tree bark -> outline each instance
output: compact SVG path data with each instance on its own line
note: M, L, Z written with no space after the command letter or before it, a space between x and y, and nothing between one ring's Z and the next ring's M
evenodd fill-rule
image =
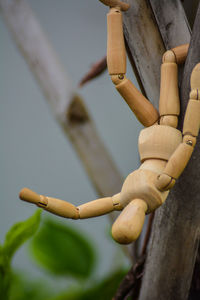
M149 0L150 4L160 32L164 45L167 50L175 47L182 44L189 43L190 41L190 36L191 32L189 24L182 5L180 1L174 0L163 0L159 1L153 0Z
M165 50L165 48L150 6L147 0L130 0L125 2L130 3L130 7L128 11L123 14L124 26L124 33L131 63L138 79L142 91L155 106L157 106L159 95L160 67L162 56Z
M192 277L195 260L199 242L200 222L200 203L199 198L200 188L199 184L200 176L200 172L197 171L200 166L200 159L198 147L199 145L199 138L196 147L189 164L171 192L165 204L157 211L154 223L148 255L139 300L164 299L170 299L182 300L187 299ZM194 26L189 53L185 65L180 92L181 98L181 105L180 128L182 126L184 114L188 100L190 88L190 75L193 68L200 60L200 33L199 29L200 23L200 8L199 8Z
M189 25L182 6L179 0L126 0L126 2L130 3L130 7L128 11L123 14L124 18L124 32L127 46L131 63L138 79L141 89L151 102L157 107L158 107L160 88L160 67L162 60L162 56L165 51L178 45L190 42L190 34L191 34Z
M197 171L200 166L200 159L198 153L198 142L194 153L190 162L185 171L170 194L165 204L156 213L150 245L146 262L144 276L139 300L170 299L187 299L192 276L193 270L198 244L200 224L200 203L197 198L200 191L200 188L198 183L200 175ZM166 49L169 49L176 46L190 41L190 29L180 1L152 0L147 1L129 1L133 11L126 14L126 17L132 19L125 22L125 34L128 46L134 61L144 89L148 97L153 94L152 98L157 99L158 89L158 82L153 86L145 81L149 78L143 79L143 73L147 73L145 67L149 64L150 70L147 76L151 76L151 68L154 77L158 78L158 73L157 65L160 66L162 50L160 54L156 51L154 59L149 62L149 55L146 55L143 45L147 45L146 48L152 51L151 42L161 45L158 35L154 33L152 41L150 32L146 30L145 24L148 24L147 17L154 25L153 27L155 31L155 19L157 21L161 39ZM199 16L199 11L194 27L193 36L188 58L185 65L184 75L181 80L181 111L180 124L182 124L186 105L189 94L189 78L193 67L200 59L199 34L198 29L200 25L198 20ZM140 31L137 37L132 29ZM151 5L152 10L151 12L147 4ZM151 93L147 92L149 88L152 88ZM150 48L147 47L150 42ZM156 91L152 91L155 87Z

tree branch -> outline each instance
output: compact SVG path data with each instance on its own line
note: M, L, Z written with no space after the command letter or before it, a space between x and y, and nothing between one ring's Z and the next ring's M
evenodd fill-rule
M190 286L199 241L200 219L200 206L199 197L200 189L199 185L200 175L198 171L200 167L200 157L198 151L199 145L198 141L195 151L187 167L170 194L166 202L156 213L146 265L140 296L139 300L159 299L161 294L163 299L187 299ZM193 67L200 59L200 34L199 30L200 22L200 10L198 10L190 46L188 57L185 64L184 74L182 78L181 93L181 115L180 122L182 125L185 110L189 95L190 75ZM186 42L188 38L188 30L184 31L180 28L179 33ZM164 14L167 8L163 4ZM171 1L167 1L167 6L170 6ZM173 42L170 42L170 46L174 46ZM170 40L173 36L171 34Z
M128 11L124 12L123 16L124 24L124 31L126 42L128 49L130 60L133 65L134 72L139 75L141 88L145 93L150 101L157 106L157 102L159 98L160 65L161 61L162 54L164 53L165 49L153 15L148 1L144 0L130 0L125 2L130 3L130 7Z
M102 74L107 68L107 58L105 55L103 58L94 64L92 66L88 73L86 73L79 83L79 87L81 87L87 83L88 82Z
M199 228L200 218L198 214L200 204L197 204L197 199L200 191L198 187L199 175L197 172L199 165L197 152L198 145L191 161L191 162L170 194L165 204L156 212L154 222L145 270L140 296L139 300L160 299L161 294L163 299L187 299L198 242ZM159 85L159 77L161 57L165 50L161 40L168 49L181 44L190 42L190 30L183 10L180 1L176 0L164 0L158 1L154 0L146 1L129 1L132 7L125 15L125 30L126 40L145 91L147 95L150 99L157 99L153 101L158 105ZM189 82L188 78L183 80L183 86L188 87ZM182 99L182 117L185 106L186 100ZM191 69L186 68L186 73L189 78ZM154 76L154 84L148 78ZM196 48L198 47L197 43L200 39L196 37ZM155 56L153 60L148 52ZM149 7L150 3L155 15ZM159 35L157 26L155 20L157 21L159 29ZM184 95L188 100L188 93ZM194 54L189 54L190 58ZM144 79L144 74L148 75ZM147 26L150 23L154 25ZM150 71L147 70L147 65ZM156 51L153 50L157 47Z

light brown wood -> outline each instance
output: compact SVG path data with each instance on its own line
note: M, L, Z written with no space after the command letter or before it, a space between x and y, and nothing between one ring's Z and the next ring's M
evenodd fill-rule
M125 11L129 9L130 5L127 3L117 0L98 0L101 2L105 5L111 7L118 7L123 11Z
M38 194L27 188L23 188L20 192L19 196L22 200L36 204L37 206L41 207L47 211L48 211L59 216L61 216L67 218L78 219L79 217L78 209L73 205L70 203L56 198L48 197L41 195Z
M160 125L164 125L172 127L177 128L178 124L178 116L172 115L167 115L165 116L161 116L160 121L159 120Z
M131 200L130 195L132 192L131 187L132 189L134 185L134 193L135 193L134 198L138 192L145 200L139 199L140 205L136 206L141 206L141 201L146 202L145 206L146 208L148 203L148 211L154 210L157 207L162 204L166 197L167 193L161 193L157 191L154 185L155 181L155 176L157 176L157 173L150 170L142 169L130 174L123 187L123 194L127 196L127 199L124 199L128 205ZM47 207L54 213L62 211L62 206L64 201L58 199L47 197L43 199L47 199L50 205L49 206L47 202ZM101 206L97 205L99 212L104 214L104 210L109 211L110 209L110 197L108 202L105 198L106 205ZM84 206L88 209L85 210L87 214L94 214L97 212L94 208L97 204L97 200L95 200L91 210L88 203ZM134 179L134 184L130 184ZM115 205L118 205L117 201ZM147 196L150 198L148 200ZM78 210L72 205L76 210ZM131 179L129 183L130 177ZM144 208L144 203L143 206ZM68 213L67 214L68 217Z
M107 63L109 74L113 75L114 74L125 74L126 72L126 56L124 40L122 22L122 14L120 10L116 8L111 8L110 11L107 16Z
M178 74L177 65L174 63L163 63L161 67L161 77L160 94L159 107L159 111L161 116L168 115L179 115L180 111L180 104L178 88Z
M156 181L155 184L158 189L162 191L170 190L174 185L176 181L175 180L175 179L166 174L163 173L158 176Z
M196 100L200 100L200 94L198 89L195 89L191 91L189 96L190 98L191 99Z
M200 63L199 63L193 68L190 79L191 90L190 94L190 98L194 100L200 100Z
M185 44L181 45L171 49L174 53L176 57L176 60L177 64L180 64L185 62L187 56L189 45L190 44Z
M141 165L139 169L142 170L149 170L158 174L162 173L165 167L167 162L166 160L158 159L147 159L149 160L145 160Z
M180 176L187 164L191 156L194 149L192 146L185 143L181 143L176 150L172 155L169 160L163 172L171 177L176 179Z
M20 192L19 194L19 198L24 201L36 204L37 206L38 204L41 200L41 199L40 195L31 190L27 188L23 188ZM44 204L45 206L47 203L47 201L45 201Z
M80 218L78 210L74 205L66 201L55 198L50 197L46 197L48 201L48 203L46 207L43 207L45 210L57 215L65 218L78 219Z
M137 89L132 83L131 81L125 78L124 78L120 84L116 85L116 88L121 95L129 106L130 108L136 116L139 121L145 126L147 127L153 125L158 120L159 116L158 112L157 111L154 107Z
M175 53L171 50L166 51L163 55L162 60L163 63L176 63L176 58Z
M115 210L122 210L123 208L123 207L120 202L120 193L117 193L119 194L114 194L116 195L112 196L113 205Z
M190 79L191 90L197 89L200 90L200 63L199 63L193 68Z
M127 205L118 217L112 227L112 235L115 240L119 243L124 244L128 244L137 239L140 234L142 230L143 224L144 224L145 214L147 210L147 205L144 200L138 199L134 199Z
M113 203L113 198L111 197L106 197L100 199L94 200L90 202L88 202L79 206L78 207L80 218L81 219L95 217L103 215L111 212L114 210L121 210L122 208L119 203L120 202L115 201L115 203ZM117 194L115 198L116 200L116 197L119 201L119 198Z
M123 208L120 203L120 192L112 197L107 197L94 200L81 205L77 207L70 203L66 201L55 198L40 195L31 190L27 188L25 188L20 191L19 198L27 202L33 203L40 207L41 207L47 211L65 218L80 219L88 218L93 217L100 216L111 212L114 210L122 210Z
M199 131L200 125L200 101L198 100L194 100L190 99L188 103L184 119L183 132L184 136L186 134L190 134L193 136L197 136Z
M126 207L130 202L131 201L137 198L141 199L145 201L148 207L148 209L147 213L154 211L157 208L164 202L168 194L168 192L162 192L158 190L155 186L155 183L157 178L160 173L147 169L141 169L143 168L136 170L130 174L129 174L124 183L121 192L120 202L123 207Z
M187 134L183 136L183 142L192 146L193 148L196 144L197 138L193 136L189 135L191 134L187 135Z
M143 129L140 133L139 140L138 142L140 158L142 162L147 159L157 158L158 159L162 159L167 161L178 146L182 141L182 135L180 131L172 127L161 125L155 125L148 128Z

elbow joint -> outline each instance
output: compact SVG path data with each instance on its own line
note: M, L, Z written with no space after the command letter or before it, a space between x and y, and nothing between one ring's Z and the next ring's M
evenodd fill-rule
M176 63L176 57L175 53L171 50L169 50L165 52L162 58L162 62L165 63Z
M110 77L111 75L111 79L114 85L119 85L125 78L126 80L126 76L122 73L123 74L118 74L112 75L111 73Z

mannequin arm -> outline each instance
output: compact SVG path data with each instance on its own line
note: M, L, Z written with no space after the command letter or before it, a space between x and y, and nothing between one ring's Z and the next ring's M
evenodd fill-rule
M177 64L183 63L185 60L187 55L188 49L189 44L186 44L179 46L170 50L166 51L163 56L161 68L161 72L160 95L159 105L160 121L160 125L166 125L171 126L176 128L178 123L178 118L180 111L180 104L178 86L178 68Z
M183 140L181 144L177 148L170 158L162 174L158 178L156 185L158 189L163 190L167 190L172 188L175 183L175 181L181 174L188 163L194 149L196 142L196 137L198 136L200 125L200 96L198 91L200 90L200 64L197 64L192 72L191 79L191 88L190 99L188 103L185 115L183 129Z
M74 219L81 219L99 216L103 215L115 210L121 210L122 208L119 201L120 195L121 194L117 194L112 197L108 197L95 200L76 207L72 204L66 201L50 197L43 196L36 193L29 189L25 188L21 190L19 195L20 199L28 202L33 203L47 211L62 217Z
M107 45L107 60L108 70L112 80L116 87L118 91L125 100L139 121L145 126L150 126L157 122L159 115L157 111L154 107L137 89L130 80L125 77L126 69L126 56L124 39L123 32L122 15L120 7L116 6L111 8L107 16L107 28L108 32Z

